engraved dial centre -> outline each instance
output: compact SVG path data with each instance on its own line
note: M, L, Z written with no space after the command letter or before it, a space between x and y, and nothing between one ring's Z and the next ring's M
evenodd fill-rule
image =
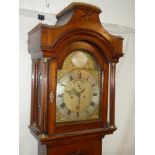
M75 79L71 81L70 81L66 87L64 91L64 101L67 107L72 111L79 112L79 111L83 111L88 106L91 101L93 94L92 88L90 84L86 80L82 79Z

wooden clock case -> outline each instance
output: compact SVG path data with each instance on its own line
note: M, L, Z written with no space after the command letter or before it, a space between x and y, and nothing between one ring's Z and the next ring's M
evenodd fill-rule
M52 26L40 24L30 31L28 35L28 50L31 55L32 61L32 71L31 110L30 131L38 139L38 155L101 155L102 149L102 138L107 134L111 134L116 130L115 121L115 66L121 56L123 56L122 51L122 47L123 39L120 37L114 36L108 33L103 27L99 19L100 9L94 6L82 3L73 3L57 14L57 21L56 25ZM71 51L81 49L89 51L91 55L95 57L103 73L104 70L104 76L102 73L101 88L101 95L100 118L101 119L88 121L80 121L67 123L56 123L56 96L57 74L57 70L61 68L64 60Z

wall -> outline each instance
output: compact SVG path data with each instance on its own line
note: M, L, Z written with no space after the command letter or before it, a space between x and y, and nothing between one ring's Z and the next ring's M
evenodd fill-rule
M123 36L124 38L124 57L120 59L118 66L117 64L116 79L117 80L116 87L116 123L118 130L112 135L106 136L103 141L103 155L134 155L134 30L131 25L127 27L119 26L124 24L115 25L117 23L110 22L110 24L103 24L104 26L110 33ZM19 25L20 29L19 30L20 34L19 38L20 64L20 107L20 121L19 127L20 129L20 148L19 155L37 155L37 142L35 138L31 135L28 128L30 115L31 85L31 60L30 56L27 51L28 47L27 42L27 32L31 30L39 22L36 18L37 12L34 11L20 10L20 20ZM56 22L54 15L47 14L47 17L45 23L52 24ZM117 21L115 17L114 12L112 17L108 17L109 21ZM115 2L110 6L112 7L117 4ZM127 20L124 25L125 25L129 22ZM126 18L128 19L128 15ZM123 21L119 21L120 23ZM110 7L107 8L110 9Z
M37 142L34 138L30 133L28 128L30 115L30 111L31 93L31 58L29 54L28 53L27 38L28 40L27 32L35 26L38 22L36 19L24 17L25 16L20 16L19 29L20 36L19 37L19 52L20 62L19 67L20 65L19 80L20 78L19 85L20 86L19 88L20 92L19 97L20 95L19 102L19 129L20 137L19 142L20 146L19 155L37 155Z
M116 124L118 129L117 130L113 135L109 135L104 138L103 141L103 154L106 155L134 155L135 153L134 144L135 146L134 135L134 130L135 126L134 117L135 112L134 91L134 79L135 75L134 68L135 59L134 46L135 41L134 38L134 31L131 29L125 28L121 26L111 25L106 25L106 26L109 31L110 32L114 34L118 34L124 37L123 48L124 53L124 57L119 60L121 61L117 64L116 73L116 104Z
M40 1L34 0L20 0L20 9L32 10L34 11L51 14L56 14L66 6L72 2L84 2L92 4L97 6L101 8L102 12L101 17L101 21L104 23L111 23L115 24L129 27L134 28L134 0L55 0L57 1L49 0L38 0Z

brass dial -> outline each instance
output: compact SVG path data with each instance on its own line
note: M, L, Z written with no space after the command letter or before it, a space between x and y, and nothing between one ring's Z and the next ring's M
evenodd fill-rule
M99 91L99 87L97 82L95 78L91 74L86 71L82 70L75 70L63 76L59 82L58 81L57 90L57 107L62 115L68 119L71 120L84 120L93 113L99 103L99 97L100 99Z

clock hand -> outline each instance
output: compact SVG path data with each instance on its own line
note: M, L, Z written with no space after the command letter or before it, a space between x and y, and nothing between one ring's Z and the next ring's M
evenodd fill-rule
M80 101L81 95L79 95L85 91L85 88L79 92L77 92L73 87L73 89L69 91L65 91L69 93L72 98L71 94L72 95L74 95L78 97L78 104L80 104Z
M72 92L71 93L76 95L78 98L78 104L80 104L80 93L76 92L77 91L73 88Z
M72 92L72 93L76 95L77 97L79 94L73 87Z
M79 105L81 102L81 94L85 91L85 87L79 94Z
M76 94L78 95L85 91L85 88L83 89L79 92L77 92L73 87L72 91Z
M74 97L71 95L74 95L78 97L79 95L76 91L73 90L69 91L65 91L68 92L71 97L72 98Z
M85 91L85 87L83 90L79 92L79 94L83 93Z
M85 87L82 91L78 92L76 92L74 88L73 87L73 91L77 94L76 95L78 98L78 102L80 105L81 92L82 94L85 90Z
M80 96L78 96L78 104L80 104Z
M73 98L72 94L73 95L76 95L70 91L65 91L68 92L71 98Z

